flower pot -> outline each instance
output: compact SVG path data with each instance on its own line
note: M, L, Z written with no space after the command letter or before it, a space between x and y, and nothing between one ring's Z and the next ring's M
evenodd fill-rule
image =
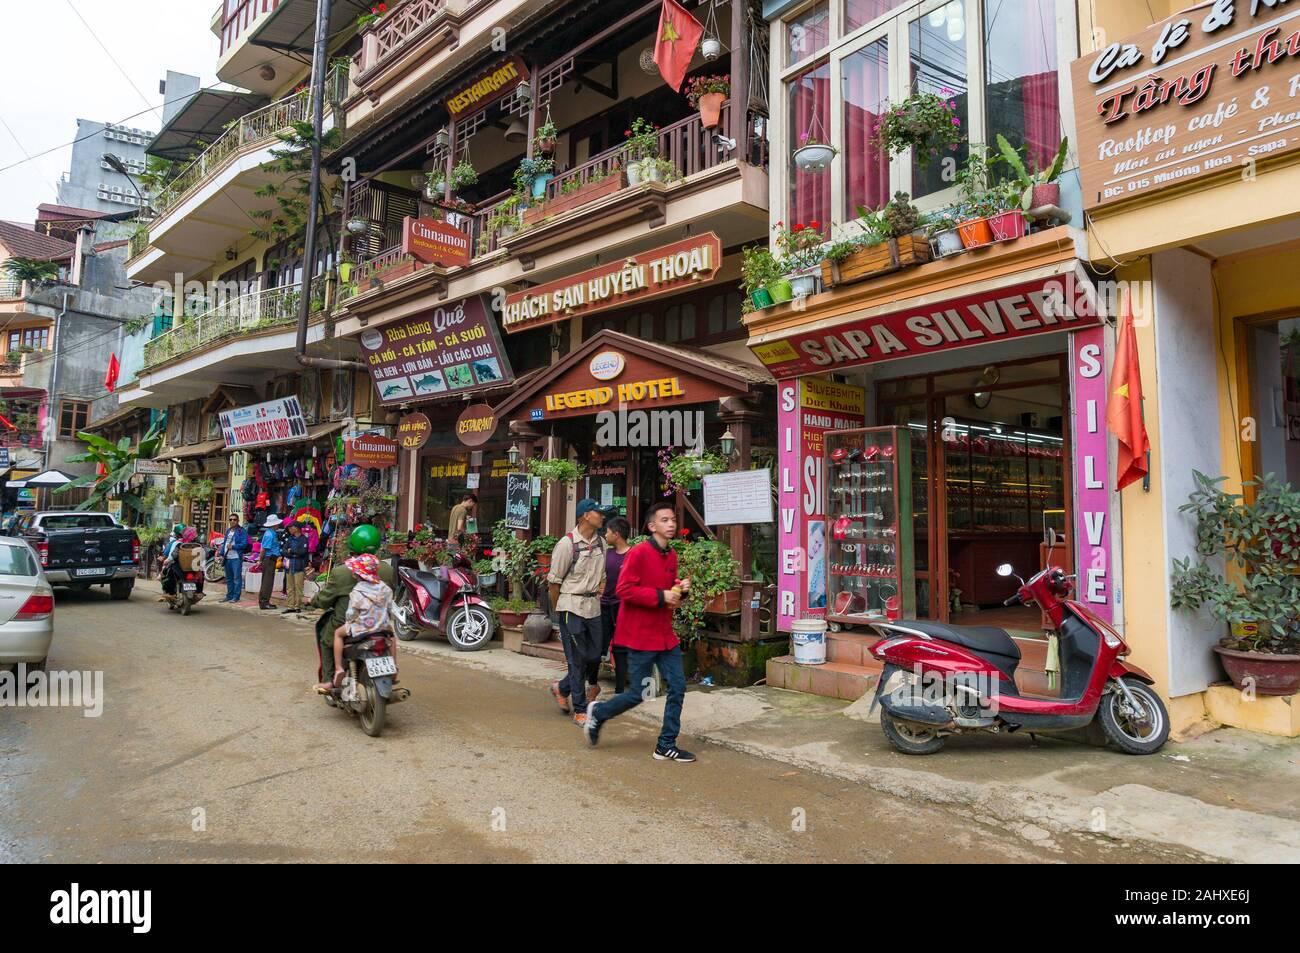
M954 228L937 233L934 237L933 243L938 256L943 257L959 253L964 250L965 246L958 230Z
M962 243L965 248L974 248L991 243L994 240L992 230L986 218L978 218L964 221L958 223L958 229Z
M791 283L788 279L780 278L770 283L766 288L767 291L774 303L781 303L790 301L793 296L793 292Z
M545 553L536 555L536 561L539 567L543 569L547 569L550 567L552 555L549 553Z
M1213 647L1233 685L1239 689L1252 688L1257 695L1293 695L1300 691L1300 655L1263 653L1236 650L1217 645Z
M706 36L702 41L700 47L700 52L705 60L711 62L717 59L721 55L722 47L721 41L717 37Z
M994 241L1006 241L1020 238L1026 234L1026 221L1022 211L1016 210L1002 212L987 219Z
M554 177L550 174L539 174L534 179L532 185L532 193L533 198L540 200L545 198L547 183Z
M836 153L834 148L825 144L809 144L794 151L793 157L799 171L810 174L819 174L828 170L830 164Z
M556 141L554 137L546 137L537 139L537 145L540 152L545 155L550 155L553 153Z
M478 576L478 582L481 587L486 588L495 587L497 580L497 575L494 571L493 573L485 573Z
M1059 206L1060 198L1060 185L1056 182L1042 184L1036 184L1032 188L1030 208L1039 208L1045 206Z
M721 110L725 97L723 93L706 93L699 96L698 107L702 125L706 128L716 128L720 123Z
M816 274L801 274L791 276L790 280L793 296L797 298L809 296L817 293L817 286L819 278Z
M537 644L548 641L552 634L552 623L548 616L540 612L535 612L528 615L523 624L523 637L526 642Z
M755 309L760 310L770 307L774 304L773 298L767 289L759 289L751 292L751 299Z
M639 162L632 162L627 165L626 174L627 182L629 186L636 186L640 184L643 179L642 169Z
M522 625L526 617L526 613L501 610L497 613L501 624L505 626L516 628Z
M662 181L657 163L651 159L643 160L641 170L642 176L642 180L648 182L655 182Z
M930 259L930 247L928 241L913 234L909 234L899 239L893 239L856 251L839 261L826 260L821 265L823 285L834 286L849 284L923 263Z

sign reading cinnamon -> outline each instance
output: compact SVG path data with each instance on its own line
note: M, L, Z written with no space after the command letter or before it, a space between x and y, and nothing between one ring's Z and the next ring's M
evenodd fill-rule
M454 119L467 111L476 111L513 91L521 80L528 78L529 74L527 69L517 56L499 65L450 96L445 101L446 108Z
M471 257L470 245L471 239L469 234L437 219L406 216L403 221L402 251L422 262L447 267L468 265Z
M711 280L721 263L721 241L715 233L709 232L635 255L614 263L508 295L502 311L502 319L506 332L512 333L586 314L624 306L630 303L680 291L683 287Z
M394 441L384 437L375 435L360 435L345 441L345 462L365 468L384 468L396 465L397 460L398 444Z

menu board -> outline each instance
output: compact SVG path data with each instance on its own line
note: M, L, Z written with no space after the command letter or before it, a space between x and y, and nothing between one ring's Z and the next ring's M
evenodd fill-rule
M210 511L211 501L207 499L192 499L191 504L191 521L197 532L197 540L206 541L210 526Z
M506 526L512 529L526 530L530 529L531 511L531 492L532 478L526 473L508 473L507 478L505 517Z
M770 468L704 475L703 483L704 520L707 525L736 525L773 522L772 477Z
M386 406L445 396L466 394L509 383L515 378L502 346L495 319L481 296L473 296L401 321L364 331L359 338L380 402Z

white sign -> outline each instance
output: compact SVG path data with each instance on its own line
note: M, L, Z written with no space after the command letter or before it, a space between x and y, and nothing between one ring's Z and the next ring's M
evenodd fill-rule
M770 469L762 469L704 475L703 483L704 520L709 526L773 522L772 478Z
M603 483L600 490L601 496L600 503L602 507L609 507L613 505L614 497L614 486L610 483Z
M466 475L466 485L468 490L475 490L479 488L480 482L480 474L477 472L471 472Z
M134 473L140 474L161 475L170 475L172 467L170 460L136 459L134 463Z
M307 428L301 407L297 396L290 396L246 407L229 409L220 413L221 427L226 448L242 448L304 441L307 436Z
M619 376L625 368L625 359L623 355L614 351L602 351L594 356L589 365L589 371L593 377L599 380L610 380Z

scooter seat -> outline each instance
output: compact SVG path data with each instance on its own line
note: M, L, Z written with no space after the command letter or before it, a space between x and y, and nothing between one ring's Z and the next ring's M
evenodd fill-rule
M909 620L902 624L909 629L914 629L932 637L966 647L980 654L992 654L1018 661L1022 658L1020 649L1004 628L988 626L955 626L942 623L920 620Z

